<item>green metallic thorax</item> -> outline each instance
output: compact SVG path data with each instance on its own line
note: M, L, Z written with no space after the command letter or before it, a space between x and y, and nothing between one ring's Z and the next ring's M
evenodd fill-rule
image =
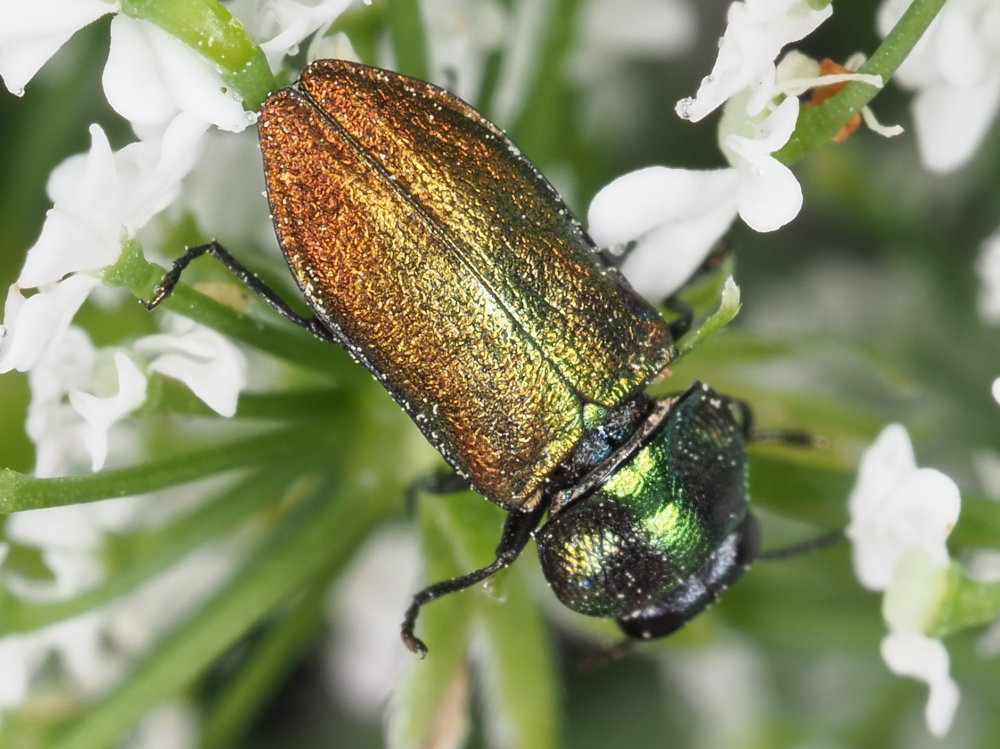
M599 616L622 616L651 602L682 583L704 566L718 546L740 525L746 514L746 471L743 435L729 408L729 401L699 385L675 400L659 428L592 493L561 510L537 535L540 556L555 591L565 605L582 613Z

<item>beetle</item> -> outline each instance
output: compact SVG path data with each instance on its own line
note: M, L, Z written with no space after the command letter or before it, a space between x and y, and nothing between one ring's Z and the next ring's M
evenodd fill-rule
M309 65L296 85L273 92L264 102L257 126L274 229L290 270L315 315L303 318L216 242L188 249L165 275L148 307L155 308L171 291L191 259L212 254L280 314L323 340L338 344L378 379L468 486L509 512L493 562L464 576L429 586L415 595L402 624L403 643L422 656L428 649L413 631L422 604L470 586L514 562L533 536L546 578L559 601L581 614L613 618L630 639L667 636L700 612L743 573L757 554L759 532L747 505L746 443L750 416L745 406L697 382L683 393L653 399L646 388L666 376L691 315L667 322L604 257L548 181L500 130L465 102L439 87L400 74L341 60L320 60Z

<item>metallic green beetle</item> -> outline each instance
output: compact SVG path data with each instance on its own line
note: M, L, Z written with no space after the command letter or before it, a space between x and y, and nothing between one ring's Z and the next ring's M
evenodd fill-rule
M454 95L423 81L349 62L325 59L309 66L296 86L273 93L263 105L258 125L269 201L279 244L315 316L303 319L216 243L190 249L166 276L150 308L166 298L191 258L212 253L280 313L325 340L338 343L378 378L462 478L509 513L494 562L465 576L430 586L416 595L403 624L403 641L414 651L427 652L412 630L421 604L471 585L513 562L534 535L545 575L561 602L582 614L615 618L628 636L643 639L667 635L704 608L748 567L757 550L756 525L747 510L744 408L698 383L681 395L655 401L646 395L647 385L666 376L681 323L669 324L605 260L549 183L499 129Z

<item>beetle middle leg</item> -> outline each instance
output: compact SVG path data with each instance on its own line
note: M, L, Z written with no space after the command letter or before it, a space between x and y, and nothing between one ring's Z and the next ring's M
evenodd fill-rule
M514 562L526 546L546 509L544 504L529 513L511 512L504 525L499 544L496 550L496 558L491 564L459 577L433 584L415 594L402 622L401 631L402 640L408 649L422 657L427 654L427 647L423 641L414 635L414 629L419 610L424 604L448 594L463 590L484 580Z
M424 492L435 495L451 494L471 490L471 485L468 480L462 477L452 469L446 473L442 472L430 474L412 481L405 489L404 498L405 507L408 513L412 513L416 505L418 494Z

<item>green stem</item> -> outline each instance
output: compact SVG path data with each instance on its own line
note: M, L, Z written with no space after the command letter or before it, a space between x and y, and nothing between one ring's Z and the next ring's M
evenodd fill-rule
M324 585L315 588L283 613L278 621L268 628L236 671L228 678L221 691L206 709L206 718L201 726L200 747L218 749L237 745L260 714L269 699L322 631L322 616L327 593Z
M0 469L0 514L141 494L261 462L273 462L306 449L316 437L308 430L289 428L218 446L198 448L169 457L127 467L81 476L53 478L38 478L8 469Z
M950 568L945 593L940 603L933 623L928 629L928 635L939 638L958 631L987 624L1000 617L1000 582L982 582L969 577L956 562Z
M429 76L428 57L425 36L425 27L420 12L420 4L415 0L387 0L387 17L390 35L395 53L397 67L400 72L413 77L426 80Z
M788 143L774 155L785 164L794 163L810 152L826 146L830 140L853 115L861 111L881 90L867 83L855 81L849 83L833 97L817 106L803 107L800 111L796 129ZM885 84L914 47L943 6L945 0L914 0L910 6L873 54L858 72L862 74L880 75Z
M287 361L328 375L332 371L356 369L346 366L347 360L336 352L336 348L314 338L303 330L284 322L272 323L237 311L183 284L178 284L172 293L157 309L163 308L180 314L267 353ZM127 239L122 246L122 253L117 262L105 270L103 278L108 285L125 287L140 301L152 298L154 290L165 274L165 269L146 260L138 242Z
M116 565L100 585L72 598L50 602L35 603L10 597L4 599L0 595L0 636L14 632L27 632L99 607L136 589L146 581L202 544L237 527L240 522L268 503L275 503L304 468L304 462L284 461L278 465L256 472L252 476L185 516L153 532L150 538L142 539L136 534L128 538L135 551L125 561Z
M121 12L126 15L151 22L186 44L215 66L228 86L238 93L248 109L256 111L267 96L276 86L265 56L238 19L216 0L121 0Z
M126 679L100 703L87 710L60 741L53 743L57 749L86 749L113 745L152 706L180 692L208 669L211 664L272 611L307 586L339 569L376 523L386 514L386 505L352 484L335 487L331 498L328 486L322 489L272 536L269 543L246 556L249 561L235 580L221 590L170 635L166 636Z

